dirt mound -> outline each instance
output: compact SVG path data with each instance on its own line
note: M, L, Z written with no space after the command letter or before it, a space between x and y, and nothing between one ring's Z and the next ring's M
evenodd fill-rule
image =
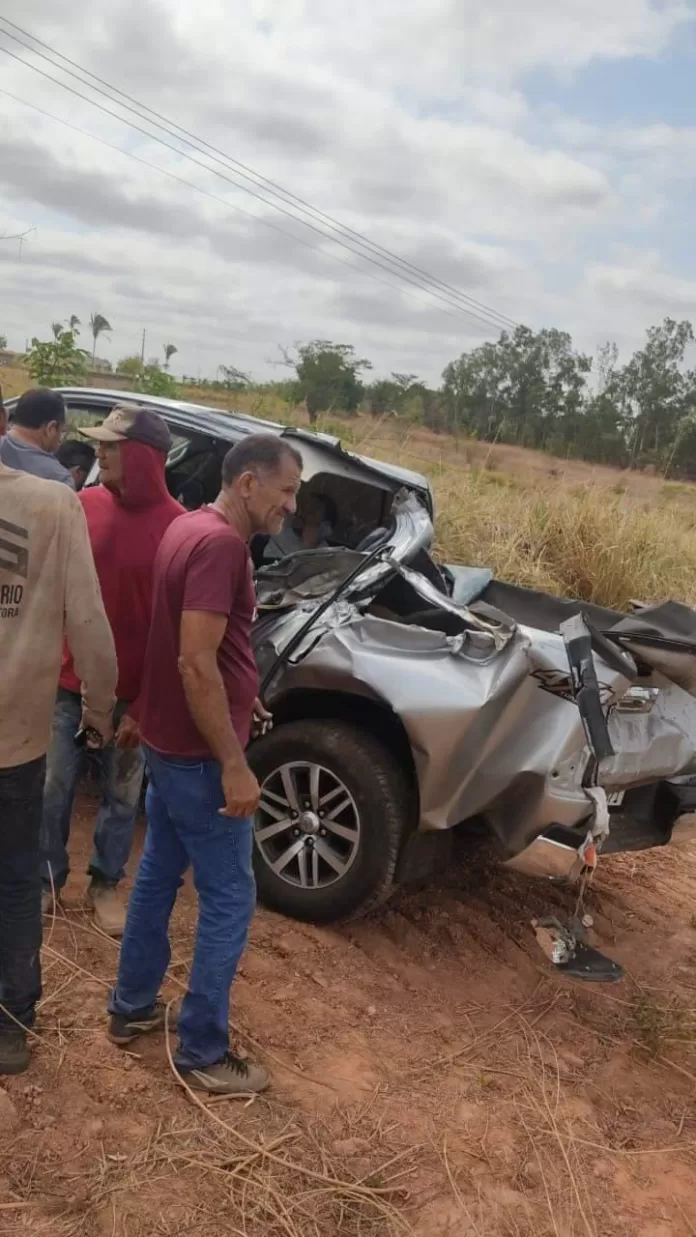
M117 957L116 945L96 932L81 903L94 804L86 800L73 832L73 875L62 912L47 926L44 959L45 992L31 1071L5 1084L8 1101L0 1106L0 1231L4 1237L232 1237L391 1237L626 1237L689 1237L696 1208L696 926L696 850L605 860L590 899L598 943L627 967L627 981L609 989L574 984L551 973L528 927L532 915L564 906L564 895L497 871L461 868L435 889L396 899L379 917L338 929L314 928L259 911L234 995L233 1018L239 1045L273 1068L274 1090L256 1102L194 1102L174 1080L162 1035L118 1051L105 1037L104 1005ZM187 884L175 915L168 997L178 996L186 974L195 924L195 896Z

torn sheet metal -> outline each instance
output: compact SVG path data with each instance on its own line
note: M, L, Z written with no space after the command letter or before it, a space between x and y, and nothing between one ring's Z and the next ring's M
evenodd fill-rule
M650 710L644 713L625 712L619 709L611 711L608 723L615 755L601 764L601 777L603 784L616 789L647 783L670 777L677 773L696 773L696 700L692 694L657 674L653 680L659 687Z
M656 694L645 693L645 712L621 712L614 707L635 685L636 665L606 643L580 650L593 661L579 681L561 633L524 625L487 603L486 577L460 576L456 594L471 600L471 607L441 592L431 580L401 559L414 560L404 547L416 529L418 551L428 541L427 514L411 495L400 503L396 528L404 528L404 540L381 561L372 562L336 603L327 606L283 663L283 652L361 558L356 551L342 550L299 555L259 574L259 598L262 614L255 631L256 656L262 676L269 675L267 702L271 708L288 692L311 689L365 696L390 710L403 728L413 757L420 801L420 828L444 830L477 815L485 816L509 856L518 855L551 826L578 831L578 848L585 838L596 851L605 839L609 822L606 792L696 770L696 699L657 673L648 685L660 687ZM614 748L591 752L577 701L578 688L589 684ZM597 611L592 618L613 621L617 616Z

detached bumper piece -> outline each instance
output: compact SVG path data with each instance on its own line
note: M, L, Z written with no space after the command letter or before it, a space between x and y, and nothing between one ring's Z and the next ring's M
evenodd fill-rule
M597 859L595 843L592 830L586 824L583 830L560 825L554 825L541 834L527 847L516 855L504 861L504 866L529 876L571 882L577 881L586 867L594 867Z
M589 944L585 938L585 933L581 924L574 922L571 927L567 927L554 917L531 921L537 941L542 950L557 971L570 977L588 982L611 983L622 981L624 974L622 967Z

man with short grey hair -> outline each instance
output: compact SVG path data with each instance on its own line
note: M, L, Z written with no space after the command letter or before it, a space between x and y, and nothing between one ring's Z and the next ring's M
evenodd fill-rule
M178 1019L179 1045L174 1064L190 1086L210 1093L241 1094L265 1090L270 1079L263 1068L239 1059L229 1051L229 992L247 937L255 903L255 885L252 867L252 818L259 801L259 786L244 756L255 716L260 723L270 720L257 699L258 677L250 638L256 603L248 542L255 533L276 534L295 509L302 468L302 457L288 442L273 434L251 435L229 451L223 462L221 491L214 504L180 517L166 532L156 559L153 612L141 693L140 720L149 778L146 803L148 826L144 849L131 895L116 985L110 999L109 1036L117 1044L126 1044L144 1032L162 1028L164 1008L157 996L170 959L168 924L182 876L191 865L199 900L198 932L188 989Z
M6 467L25 472L44 479L62 482L74 488L71 474L55 457L66 429L66 408L62 396L56 391L46 388L34 388L22 394L14 409L9 431L0 441L0 460Z

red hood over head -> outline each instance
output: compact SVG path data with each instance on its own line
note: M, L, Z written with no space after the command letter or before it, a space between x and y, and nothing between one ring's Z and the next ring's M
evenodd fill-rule
M126 439L121 445L124 487L118 492L101 485L82 490L78 496L83 506L104 603L115 641L119 672L117 691L120 700L137 701L152 609L152 588L154 559L161 540L169 524L183 512L183 508L171 497L166 487L164 454L153 447ZM60 683L65 689L77 692L81 689L66 645Z
M166 458L163 453L151 446L132 440L124 440L121 444L122 474L123 478L121 491L109 490L116 501L129 510L135 510L155 506L166 499L173 501L170 497L166 486L165 475Z

